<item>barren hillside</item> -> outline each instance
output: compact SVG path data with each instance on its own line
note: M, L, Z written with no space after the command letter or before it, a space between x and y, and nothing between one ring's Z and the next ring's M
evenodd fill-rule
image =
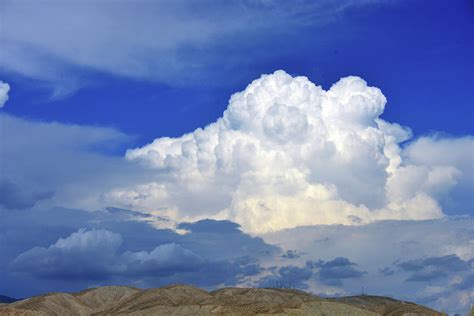
M0 306L0 315L177 315L357 315L364 316L375 315L442 315L437 312L422 306L385 297L369 296L362 296L327 299L317 297L302 291L286 289L250 288L225 288L210 292L195 287L184 285L174 285L161 288L142 290L130 287L116 286L110 286L86 290L76 293L51 293Z

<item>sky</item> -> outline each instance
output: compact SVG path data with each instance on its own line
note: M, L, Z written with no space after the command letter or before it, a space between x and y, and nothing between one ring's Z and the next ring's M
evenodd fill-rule
M211 289L226 286L268 286L284 283L324 296L360 294L362 286L367 293L412 300L449 313L465 312L474 300L474 115L472 107L474 96L474 5L472 1L339 0L299 1L244 0L234 1L0 1L0 251L0 294L21 298L50 291L73 291L106 284L132 285L145 288L174 283L188 283Z

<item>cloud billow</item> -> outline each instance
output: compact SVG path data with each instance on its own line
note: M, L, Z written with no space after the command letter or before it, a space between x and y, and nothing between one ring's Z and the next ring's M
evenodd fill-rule
M132 280L143 280L152 284L163 284L181 282L189 282L206 286L214 286L221 283L235 284L240 278L260 273L262 269L253 259L247 260L240 258L221 260L206 258L175 242L166 243L158 245L149 251L145 250L136 251L122 250L124 241L122 235L105 229L97 229L87 230L82 228L64 238L60 238L52 245L45 247L35 247L20 254L9 265L11 271L36 278L50 280L76 280L82 282L96 282L112 280L121 280L128 283Z
M9 98L8 94L10 90L10 85L7 83L0 80L0 108L4 107Z
M1 162L4 167L0 191L0 204L11 209L58 205L92 210L112 206L135 209L172 219L177 222L191 222L211 218L236 222L247 232L261 233L304 225L325 224L359 225L382 219L427 219L440 218L447 214L463 214L473 211L465 207L474 203L471 189L474 184L473 160L474 140L473 136L449 137L438 135L424 136L409 142L411 134L408 128L381 120L386 101L381 91L357 77L343 78L326 91L303 77L292 77L281 70L253 81L244 91L233 95L223 116L214 123L177 138L162 137L145 146L127 151L126 158L99 152L95 148L129 147L130 137L114 129L30 121L4 114L0 116L2 128L11 141L5 143ZM26 157L35 156L34 163Z
M170 229L159 229L150 223L155 218L129 210L112 208L94 212L59 208L49 209L40 208L36 210L29 209L19 212L4 212L0 227L1 235L0 251L3 255L0 259L0 275L7 275L5 286L11 289L18 285L22 293L37 292L41 287L43 291L88 287L92 284L123 284L144 287L158 286L174 283L188 283L210 288L223 284L234 285L262 272L259 259L270 257L280 252L278 247L266 243L260 238L250 236L242 232L237 224L225 221L206 220L194 223L182 223L178 225L188 232L183 234ZM23 289L17 279L31 279L31 288Z
M177 138L160 137L146 146L127 151L126 159L140 162L156 171L156 181L116 188L103 195L104 201L149 210L157 210L179 220L196 220L207 217L232 220L240 224L244 230L259 233L304 225L327 224L360 224L382 219L430 219L443 217L441 197L447 195L464 176L464 183L471 181L467 168L472 157L461 153L461 159L429 163L415 163L413 157L420 161L424 155L418 151L420 139L411 144L406 155L400 144L410 139L412 131L395 123L389 123L380 118L387 100L378 88L368 86L364 80L358 77L343 78L326 91L312 83L305 77L293 77L281 70L253 81L244 91L233 95L223 116L208 126ZM466 137L461 140L473 147L472 138ZM430 139L433 148L439 143L437 139Z

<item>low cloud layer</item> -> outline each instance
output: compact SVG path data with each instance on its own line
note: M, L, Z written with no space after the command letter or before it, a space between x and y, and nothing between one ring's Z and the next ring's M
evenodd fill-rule
M312 83L305 77L292 77L282 70L253 81L245 90L233 95L223 116L214 123L178 138L160 137L150 144L127 152L126 156L128 160L142 163L153 170L158 180L129 187L116 188L103 196L105 201L145 210L157 210L181 220L211 217L236 221L247 231L259 233L304 225L329 224L360 224L382 219L433 219L442 217L444 204L458 208L449 196L453 192L466 201L472 201L468 190L473 180L472 166L474 157L468 152L474 148L473 137L454 139L434 137L419 138L404 148L401 144L411 138L410 129L381 119L387 100L378 88L369 86L363 79L356 77L343 78L326 91Z
M430 281L436 279L440 279L445 277L449 274L458 272L469 271L474 268L474 259L467 261L462 260L456 255L445 255L447 256L435 257L431 257L398 262L395 265L405 271L411 273L411 274L407 281L421 282L422 281Z
M358 279L368 273L366 271L362 271L357 268L357 264L344 257L337 257L329 261L320 260L307 260L304 266L287 265L279 266L273 266L267 269L271 273L257 281L258 286L267 287L280 287L306 289L310 289L310 282L313 281L323 285L336 286L342 286L345 279ZM294 258L283 257L290 259L296 259Z
M76 290L94 285L121 284L142 287L155 287L173 283L188 283L209 288L225 285L235 285L261 273L263 269L259 263L260 259L274 256L280 252L279 247L267 244L260 238L250 236L242 232L237 224L225 221L206 220L193 223L180 223L180 227L186 230L186 234L180 234L173 230L156 228L150 220L160 220L147 215L128 210L110 208L106 210L94 212L59 208L3 212L0 227L0 278L5 290L13 296L26 296L43 292L63 290ZM31 285L27 288L24 287L25 282Z
M270 261L262 260L263 266L293 266L302 269L311 269L313 276L303 281L304 287L322 295L360 294L363 286L365 294L384 295L410 301L415 301L449 313L466 313L474 298L474 246L474 222L472 217L454 217L437 220L413 221L381 221L361 226L327 225L300 227L263 235L265 241L271 244L277 244L284 249L292 249L302 254L297 258L281 258Z
M474 237L473 219L469 217L422 221L383 221L359 226L327 225L289 229L264 235L263 238L253 237L241 231L238 224L227 221L204 220L192 223L178 223L180 233L170 229L156 228L153 222L160 219L130 210L110 208L106 210L91 212L61 208L37 209L4 212L0 224L0 280L7 295L20 297L52 291L72 291L94 286L118 284L142 287L154 287L174 283L187 283L211 289L226 286L294 287L325 296L360 294L362 286L367 294L384 295L429 305L437 309L452 312L465 312L473 298L474 253L472 245Z
M66 279L88 281L106 280L114 276L156 277L169 276L176 273L189 272L197 272L203 265L207 264L203 258L175 243L168 243L157 246L150 251L127 251L123 253L117 252L124 241L121 235L104 229L90 230L81 229L67 237L58 239L54 244L46 248L40 247L33 248L19 255L11 264L12 271L27 273L43 279Z

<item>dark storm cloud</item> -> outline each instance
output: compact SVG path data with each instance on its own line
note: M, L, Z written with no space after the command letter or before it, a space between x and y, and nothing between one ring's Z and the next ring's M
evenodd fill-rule
M449 255L437 257L431 257L420 259L410 260L402 262L395 264L406 271L420 271L429 267L437 268L446 271L464 271L470 267L470 263L461 259L456 255L452 254L453 255Z
M266 244L262 238L258 237L253 237L242 232L238 224L228 221L219 221L207 219L192 223L182 223L177 227L191 232L189 234L179 235L179 242L189 248L205 256L217 259L232 258L245 256L256 257L265 257L276 253L280 248Z
M246 264L236 260L225 260L215 261L211 258L204 258L190 250L175 243L170 243L158 245L152 251L118 252L123 240L122 235L106 230L86 230L82 229L65 238L61 238L55 243L47 247L35 247L20 255L11 263L11 268L14 272L27 274L35 278L50 280L98 281L116 279L129 280L140 278L157 285L161 285L169 283L194 283L201 286L211 286L221 283L234 284L241 277L255 274L261 271L260 267L256 264Z
M344 257L338 257L334 259L327 261L320 260L316 261L306 261L306 267L313 270L317 269L317 276L319 280L325 284L332 285L342 285L342 280L347 279L355 278L359 278L363 276L368 273L365 271L359 270L356 268L357 264Z
M206 287L212 287L218 284L234 285L243 279L263 271L257 259L280 252L277 247L266 244L262 239L249 236L241 231L236 223L225 221L206 220L194 223L186 223L178 226L186 229L189 233L181 235L170 229L157 229L144 220L150 220L150 216L128 210L113 208L94 212L57 208L55 209L5 213L4 220L0 224L0 249L2 253L0 275L5 279L7 287L15 287L18 279L28 280L31 285L31 291L46 286L47 290L70 290L95 284L127 284L141 286L159 286L171 283L188 283ZM156 216L152 216L154 220L165 220Z
M298 283L302 281L307 280L312 276L312 272L309 269L296 267L292 266L287 266L279 269L279 273L281 277L285 280L292 281Z
M304 289L309 288L305 282L311 278L313 274L312 270L305 267L303 268L295 266L284 266L280 268L268 269L271 271L273 270L273 274L262 278L259 282L259 287L273 287L296 288Z
M406 279L406 281L415 281L419 282L428 281L445 277L452 273L467 271L472 268L472 263L461 259L455 254L437 257L431 257L418 259L399 262L396 262L395 265L405 272L410 272L411 276Z
M267 270L272 272L272 274L263 278L259 282L259 286L264 287L285 287L305 289L309 287L306 283L310 278L314 277L324 284L341 286L344 279L359 278L367 274L367 272L356 269L357 264L344 257L338 257L334 259L327 261L320 260L316 261L307 261L305 267L300 267L291 265L280 267L273 267Z

